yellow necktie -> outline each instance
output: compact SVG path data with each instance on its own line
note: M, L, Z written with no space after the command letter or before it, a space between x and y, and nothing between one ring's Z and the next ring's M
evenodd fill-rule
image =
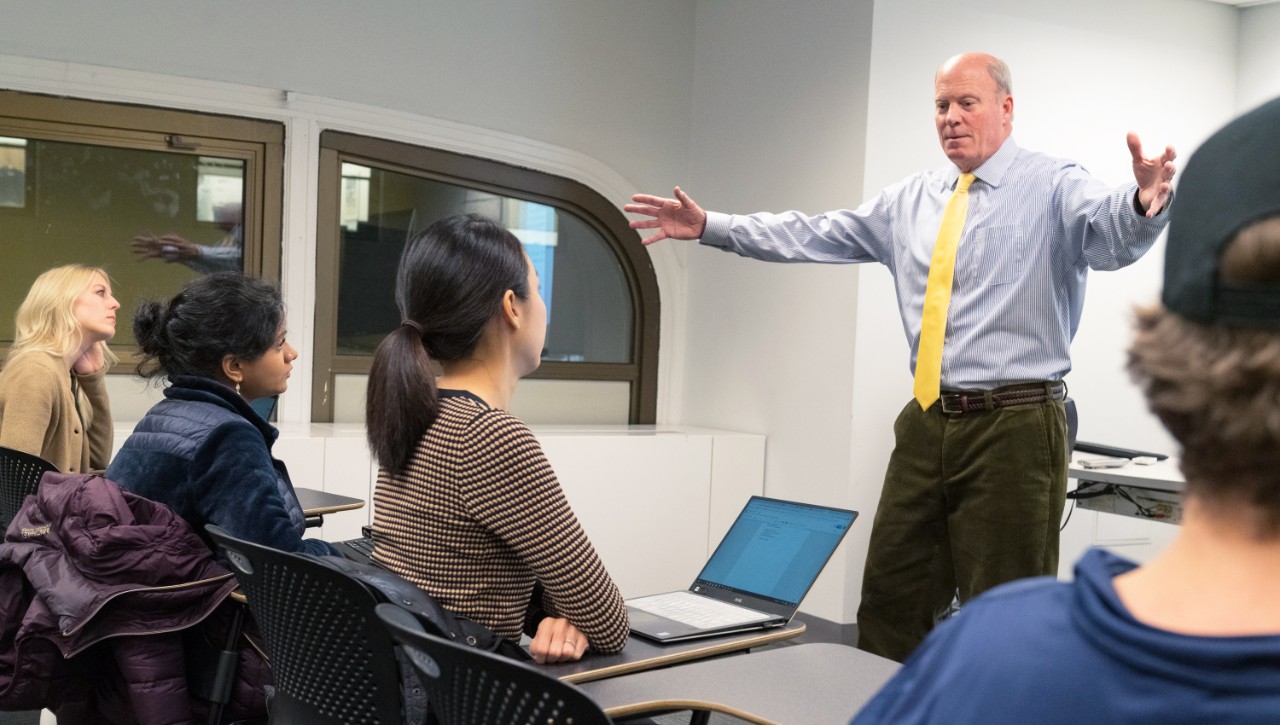
M966 217L969 197L968 189L975 177L969 173L962 173L957 182L955 190L945 208L942 221L933 251L926 289L916 363L913 394L923 410L928 408L939 398L942 349L954 272L956 251Z

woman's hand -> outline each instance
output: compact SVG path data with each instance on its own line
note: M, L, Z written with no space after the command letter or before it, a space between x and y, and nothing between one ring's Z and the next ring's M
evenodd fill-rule
M105 355L102 342L98 342L93 344L77 359L72 363L73 371L78 375L88 375L96 372L102 369L105 364Z
M531 655L538 664L575 661L580 659L589 646L586 636L566 619L547 617L540 622L529 649Z

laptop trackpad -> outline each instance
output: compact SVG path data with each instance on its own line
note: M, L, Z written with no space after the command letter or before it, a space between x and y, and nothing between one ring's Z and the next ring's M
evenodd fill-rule
M698 628L687 625L628 605L628 615L632 631L637 634L661 641L684 636L698 632Z

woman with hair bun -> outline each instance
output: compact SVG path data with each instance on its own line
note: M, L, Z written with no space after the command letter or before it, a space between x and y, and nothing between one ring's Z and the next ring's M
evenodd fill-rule
M144 358L138 370L144 378L166 377L165 398L144 415L113 461L106 475L125 489L173 508L208 542L204 526L213 523L234 536L286 551L339 555L326 541L301 538L305 528L304 516L283 462L272 457L271 448L279 432L253 410L251 400L284 393L297 352L286 340L283 301L271 284L235 273L217 273L194 279L168 303L144 302L134 314L134 333Z
M380 465L374 497L374 561L419 586L448 609L481 623L512 641L531 634L530 653L538 663L578 660L587 648L604 653L620 651L628 639L629 623L621 596L569 506L554 473L529 428L506 410L519 379L538 368L546 331L546 308L539 294L537 273L517 238L495 221L473 214L444 218L410 240L400 259L395 296L403 322L377 348L369 379L366 414L368 438ZM437 379L436 362L444 371Z
M16 336L0 376L0 445L39 456L66 473L81 473L106 468L113 446L113 425L105 382L106 371L117 359L105 344L115 335L118 302L113 296L109 278L103 269L74 264L51 269L38 276L16 314Z

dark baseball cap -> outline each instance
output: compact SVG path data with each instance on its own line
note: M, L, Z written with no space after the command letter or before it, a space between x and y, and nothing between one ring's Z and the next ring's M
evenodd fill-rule
M1234 327L1280 329L1280 283L1222 283L1218 275L1223 248L1244 228L1268 217L1280 215L1280 97L1240 116L1211 136L1192 156L1179 176L1176 201L1172 206L1165 261L1165 275L1162 299L1165 308L1196 322Z

